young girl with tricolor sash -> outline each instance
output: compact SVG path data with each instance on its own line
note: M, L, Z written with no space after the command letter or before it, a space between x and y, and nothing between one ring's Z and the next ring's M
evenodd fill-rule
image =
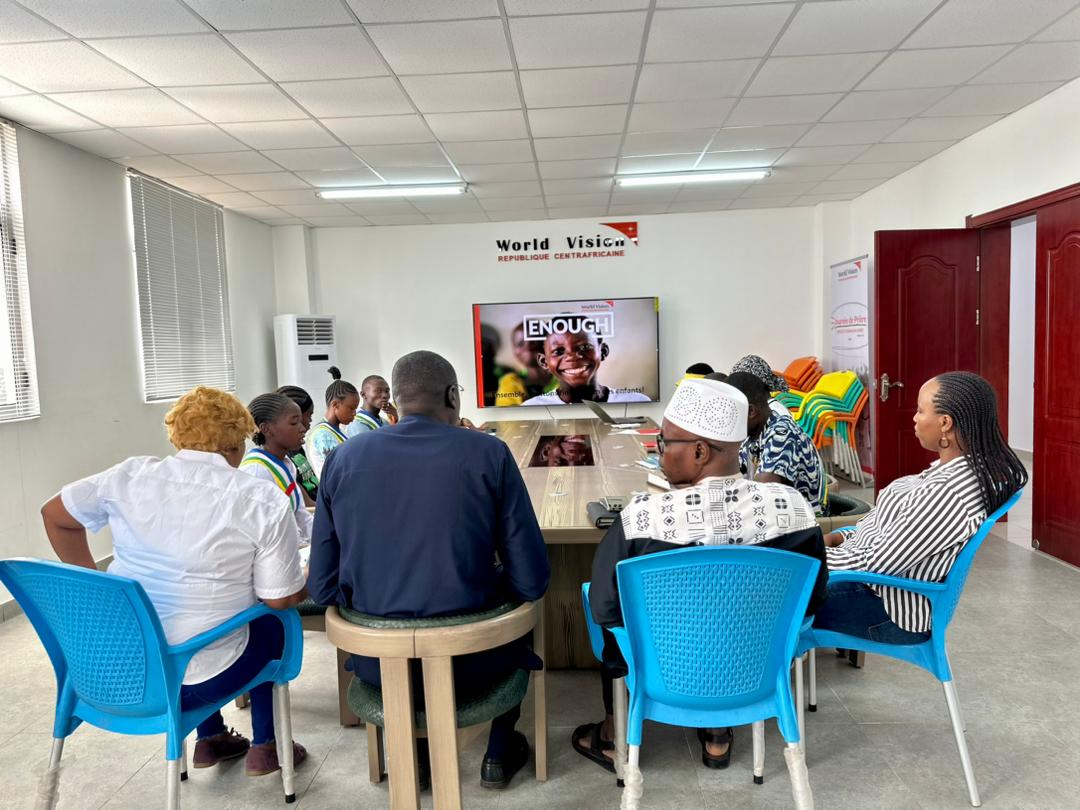
M360 396L358 390L352 383L342 380L340 370L332 366L328 370L334 381L326 388L325 399L327 407L324 420L314 427L308 434L305 445L306 455L317 477L321 478L323 465L329 453L348 439L342 428L354 421L360 402Z
M256 425L256 431L252 438L255 447L247 452L241 462L240 470L254 476L267 480L276 485L289 500L297 525L302 547L311 543L313 518L305 503L302 488L297 479L297 468L289 456L304 443L305 429L300 408L291 398L282 394L273 393L258 396L249 403L248 409Z

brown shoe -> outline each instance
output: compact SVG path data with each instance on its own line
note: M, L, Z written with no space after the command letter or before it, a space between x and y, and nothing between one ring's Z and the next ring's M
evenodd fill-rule
M247 753L245 764L245 771L247 776L262 776L277 772L280 768L277 750L275 741L260 745L252 746ZM294 768L299 766L306 758L306 749L298 743L293 742L293 762Z
M211 767L222 761L234 759L245 754L250 749L250 740L230 728L229 730L215 736L197 740L194 750L193 767L197 769Z

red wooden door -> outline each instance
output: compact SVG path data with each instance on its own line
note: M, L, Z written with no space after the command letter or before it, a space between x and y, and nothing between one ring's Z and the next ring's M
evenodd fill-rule
M880 489L898 477L923 471L936 456L922 448L914 435L913 420L921 384L944 371L961 370L977 371L979 358L978 321L979 282L978 277L979 231L974 229L945 229L941 230L883 231L875 232L875 260L873 268L873 330L874 388L870 391L873 420L876 489Z
M1075 198L1039 209L1037 213L1036 266L1035 381L1033 537L1041 550L1075 565L1080 565L1080 199Z

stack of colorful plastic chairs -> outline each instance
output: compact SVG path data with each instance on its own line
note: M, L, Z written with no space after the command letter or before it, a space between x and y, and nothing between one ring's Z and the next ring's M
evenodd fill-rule
M793 392L799 393L812 391L824 373L822 366L816 357L808 356L793 360L782 373Z

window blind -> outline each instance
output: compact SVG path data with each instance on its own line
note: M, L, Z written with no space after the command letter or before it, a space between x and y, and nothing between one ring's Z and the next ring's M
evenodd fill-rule
M32 418L40 415L22 214L20 184L15 127L0 120L0 261L2 265L0 276L0 422Z
M146 402L168 401L178 397L199 384L233 392L236 387L229 311L222 211L218 207L142 175L129 173L133 220L144 391Z

